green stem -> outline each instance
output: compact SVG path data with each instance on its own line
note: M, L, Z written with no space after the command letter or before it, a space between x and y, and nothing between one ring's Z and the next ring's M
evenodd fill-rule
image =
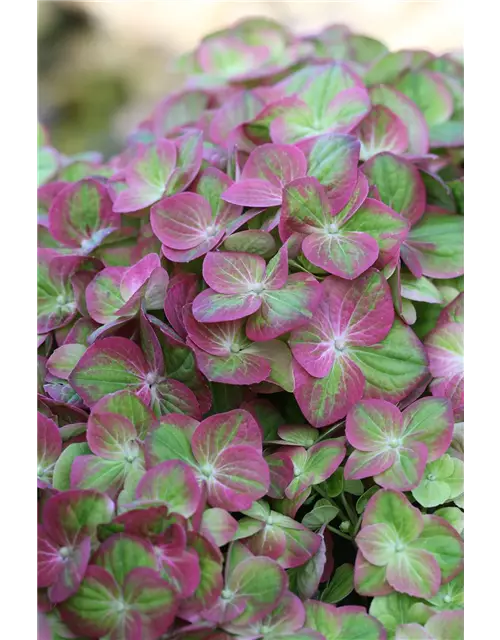
M352 537L347 534L344 533L338 529L330 525L327 525L327 529L336 534L352 542L353 542Z
M316 492L321 496L326 499L330 500L329 496L328 496L324 490L319 487L319 485L313 485L312 489Z
M316 440L316 442L319 442L326 438L343 426L345 425L345 420L342 420L331 427Z
M351 522L354 527L356 526L358 519L352 507L349 503L346 497L344 492L342 492L341 495L341 500L344 507L348 515L348 518Z
M362 514L358 519L355 527L353 531L353 537L355 537L359 531L359 530L361 526L362 518Z

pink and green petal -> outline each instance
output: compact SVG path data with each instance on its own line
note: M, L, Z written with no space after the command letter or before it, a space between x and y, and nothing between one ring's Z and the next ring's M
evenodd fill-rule
M443 123L449 120L453 113L453 99L451 94L442 78L441 74L426 70L418 70L405 74L395 85L396 88L410 99L418 106L426 121L429 127Z
M424 184L416 167L408 161L385 151L375 156L363 165L363 172L368 176L370 183L376 185L382 201L388 206L405 218L413 225L423 216L426 203L426 194Z
M49 358L47 362L47 368L50 373L58 378L67 380L72 371L81 357L82 357L86 350L86 346L79 344L65 344L55 350Z
M349 349L349 356L362 373L366 380L365 397L381 398L394 402L398 402L407 396L421 381L428 374L427 361L424 349L414 332L401 321L395 318L391 329L385 338L378 344L368 347L356 346Z
M145 441L145 446L146 458L149 468L157 466L160 463L167 460L180 460L186 463L192 467L196 467L196 461L192 453L190 441L193 433L199 424L196 420L185 415L177 414L170 414L160 418L159 425L149 433Z
M201 408L195 393L186 385L174 379L168 378L161 378L157 383L153 384L150 390L151 400L151 407L155 416L160 416L171 413L175 413L184 414L199 419L201 418Z
M320 233L312 233L305 238L302 244L302 250L306 258L314 265L336 276L350 280L354 280L366 271L377 259L379 252L378 244L374 238L367 234L355 231L351 232L339 231L333 227L331 231L327 231Z
M225 294L235 294L252 293L263 281L266 269L265 261L260 257L252 254L233 252L223 252L219 253L210 253L205 257L203 265L203 276L208 286L218 293Z
M177 153L176 166L169 178L166 186L165 193L168 196L183 191L188 188L195 178L199 171L203 160L203 134L201 130L193 129L176 138L175 142Z
M92 565L88 569L78 592L61 605L60 609L63 621L79 635L91 637L101 637L111 633L120 622L120 612L116 609L116 605L120 600L121 595L119 586L111 574L102 567Z
M463 324L453 323L439 324L426 338L425 345L429 360L429 367L432 375L437 378L447 378L463 374L464 368L464 328Z
M426 445L421 442L407 443L405 443L397 448L397 453L396 458L391 467L378 474L374 477L375 482L385 489L390 489L402 491L408 491L418 486L423 476L428 455L428 450Z
M201 535L213 541L219 547L224 546L233 540L238 529L238 523L226 510L218 508L208 508L203 513L200 531Z
M280 600L285 591L287 584L287 576L281 567L274 561L268 558L260 557L252 557L238 564L231 573L226 586L238 600L243 599L245 603L245 609L241 616L233 621L233 625L238 626L250 623L255 620L260 619L272 611Z
M151 253L146 255L126 270L120 283L120 292L123 298L128 301L136 294L143 291L144 287L160 266L160 257L155 253Z
M280 187L298 178L305 176L307 168L307 162L303 153L296 147L292 145L265 144L256 148L250 155L244 167L241 175L242 179L261 179Z
M183 307L193 301L199 291L199 279L195 274L181 273L172 278L169 283L166 293L164 304L164 310L167 320L176 332L181 338L185 338L187 334L183 318Z
M297 401L303 413L310 424L318 428L329 425L344 417L352 406L362 397L365 384L365 379L359 367L347 357L342 357L336 359L329 373L322 378L313 378L298 364L294 362L295 389L294 393Z
M99 413L90 415L87 427L87 441L93 453L97 456L110 460L123 460L128 453L127 450L128 445L137 438L137 432L133 424L126 418L120 414L112 413Z
M360 159L365 161L382 152L391 152L397 155L401 154L407 149L409 140L406 126L400 118L388 108L382 105L375 105L359 125L356 132L359 137L361 144Z
M37 474L38 486L41 488L48 486L52 477L55 465L62 451L62 438L59 429L54 421L39 412L37 414Z
M346 436L350 444L361 451L376 452L385 446L389 439L402 437L403 430L403 421L402 414L396 406L385 400L363 400L357 403L349 413L346 420Z
M44 334L70 323L77 313L77 309L74 292L70 282L70 276L77 268L78 262L69 256L62 257L54 256L51 251L42 249L38 251L37 272L37 330L38 334Z
M120 283L126 271L126 267L107 267L98 273L86 289L85 295L88 312L92 319L102 324L106 324L117 320L124 315L122 309L126 302L120 290ZM130 308L130 315L133 315L134 309ZM137 300L137 309L138 311L139 303Z
M267 379L271 373L271 366L265 358L238 350L234 353L230 353L224 356L214 356L200 349L195 345L191 344L196 357L197 366L206 378L210 381L234 385L248 385L260 383Z
M410 623L406 624L402 624L397 626L396 631L395 640L434 640L433 636L430 635L423 627L416 623Z
M264 102L256 95L251 91L244 90L237 93L223 104L217 111L211 121L209 131L211 139L217 144L224 146L229 143L234 135L234 130L240 125L253 120L257 116L264 106Z
M403 493L389 490L380 490L371 497L365 509L362 523L363 527L375 524L382 523L391 525L396 531L401 542L407 544L417 539L421 533L424 527L424 522L423 517L419 510L411 505Z
M268 340L268 341L252 343L249 347L245 348L244 353L247 356L251 354L263 357L271 368L267 381L276 385L289 392L293 392L294 388L294 381L292 367L292 358L291 353L287 345L283 342L279 340Z
M404 261L413 273L412 264L409 260L415 261L420 265L421 273L414 273L418 278L421 274L434 278L453 278L464 274L464 217L457 214L427 211L418 224L411 229L405 244L406 251L402 256Z
M265 459L270 471L270 487L268 493L269 497L277 499L285 498L285 490L289 485L293 479L294 475L294 469L292 461L286 452L278 452L265 457Z
M436 560L432 554L420 549L415 549L405 548L402 552L394 554L387 566L387 581L393 588L399 592L406 593L412 596L425 599L434 596L439 589L441 581L441 574L439 566Z
M305 233L312 233L327 228L329 224L333 222L330 204L325 189L319 182L317 178L311 177L304 177L296 180L286 185L283 191L283 203L279 228L282 241L287 240L294 232Z
M198 555L200 570L200 582L196 590L192 596L181 601L180 605L179 616L188 620L192 619L197 620L199 612L208 610L215 604L218 599L223 587L222 562L222 556L220 552L217 548L201 535L190 533L188 536L188 548L194 551Z
M463 540L458 532L444 519L434 515L423 515L424 527L418 539L413 542L411 546L428 552L436 559L441 571L441 575L443 583L447 583L459 574L463 569L464 562L463 558L464 550L464 545Z
M395 463L397 452L393 449L378 451L363 451L355 450L349 457L344 467L345 478L351 480L357 480L366 478L380 474L387 470Z
M96 491L72 490L67 490L54 495L44 504L42 514L43 526L50 537L61 546L69 545L73 542L95 534L98 525L108 523L112 518L114 511L114 504L107 496Z
M231 411L208 417L199 424L193 434L191 442L193 452L199 464L203 464L213 462L221 452L231 446L246 445L251 447L260 452L262 447L262 438L260 428L250 413L241 409Z
M105 396L94 405L92 409L92 416L97 418L100 414L105 413L119 414L124 418L132 423L139 437L143 439L152 428L156 420L152 411L135 394L130 391L125 390L110 394Z
M194 472L190 466L180 460L170 460L160 463L148 471L139 482L136 491L136 496L139 501L146 502L157 502L166 505L171 512L180 514L184 517L190 517L196 512L201 496L201 491Z
M420 110L414 102L402 93L387 85L383 84L370 89L370 97L373 105L382 105L391 110L403 122L407 129L408 137L408 145L407 152L416 155L426 154L429 149L429 129L424 117Z
M343 233L352 232L367 234L377 242L379 253L376 266L380 268L387 264L406 238L408 234L409 224L407 220L379 201L372 198L366 198L363 203L353 216L343 226Z
M428 631L433 640L445 640L452 637L458 640L464 636L464 615L463 611L458 610L454 611L445 611L439 612L428 620L425 626L426 631Z
M306 273L296 273L289 276L286 284L283 288L275 290L265 289L260 296L261 302L260 308L249 318L246 327L246 333L249 339L258 342L274 339L297 328L311 319L318 305L321 293L320 286L314 277Z
M263 623L273 634L277 634L281 637L286 634L292 634L301 630L305 622L305 609L300 599L294 594L290 592L286 592L283 596L278 605L273 611L264 618Z
M246 445L235 445L223 450L212 463L200 464L199 480L205 480L208 493L208 501L211 506L225 509L229 511L240 511L249 508L252 503L265 495L268 491L270 480L269 470L261 453L256 451L253 447Z
M276 247L276 243L273 236L269 232L258 229L252 229L235 233L226 237L223 247L226 251L242 252L254 254L266 258L274 254Z
M212 215L209 203L200 195L193 193L181 193L163 199L151 209L151 224L155 234L163 244L173 249L180 250L192 249L198 246L215 234L212 221Z
M406 443L421 442L425 444L428 450L428 460L433 461L439 458L446 452L452 441L454 420L450 402L444 398L422 398L409 406L403 411L404 431L404 438Z
M214 235L205 240L193 249L181 250L172 249L167 246L163 245L162 250L163 255L169 260L175 263L188 263L204 255L216 247L222 240L224 236L224 230L221 229Z
M91 537L85 537L79 542L70 546L61 547L55 544L46 536L42 533L38 539L38 587L47 586L50 601L56 604L65 600L77 591L84 577L91 554Z
M363 556L359 550L355 558L354 574L354 584L356 592L361 595L373 597L386 595L392 592L392 588L386 581L386 567L377 567L368 562Z
M340 465L345 456L345 445L343 437L338 439L333 439L325 440L314 445L308 449L304 465L300 459L296 465L296 457L292 449L291 457L295 468L294 475L296 476L287 489L285 493L288 498L293 498L309 486L321 483L332 475Z
M102 543L93 557L93 563L107 570L115 579L119 584L123 585L127 575L133 570L139 567L144 567L152 569L156 569L157 563L153 546L150 541L135 536L118 533L108 538Z
M377 567L386 567L392 559L397 553L397 546L399 542L397 532L391 525L382 522L376 524L363 526L361 530L356 537L356 544L366 560Z
M369 112L371 107L369 95L364 87L353 87L340 92L329 104L322 115L322 119L323 125L327 130L339 133L349 133L358 125Z
M360 151L360 146L358 140L350 135L334 133L319 136L309 140L302 141L298 146L306 154L308 161L308 176L314 177L325 187L332 210L339 211L348 204L356 185L358 177L358 163Z
M69 382L88 405L92 406L100 399L108 394L127 389L134 391L147 400L150 396L149 389L144 389L145 379L148 372L146 361L142 352L136 344L124 338L112 337L96 341L84 354L70 375Z
M109 460L93 455L82 455L75 458L71 467L70 480L72 488L86 490L90 489L102 492L110 496L111 498L116 499L118 494L123 488L127 473L127 467L124 460Z
M96 179L86 179L69 185L60 191L53 200L49 212L49 228L53 237L67 247L78 249L86 253L90 253L112 232L120 227L120 216L113 211L113 204L104 185Z
M251 552L257 556L265 556L278 561L284 556L287 545L287 538L284 532L280 527L269 525L264 525L255 521L251 520L255 528L259 525L259 528L243 541ZM240 528L240 533L248 533L252 530L249 528L245 530Z
M272 207L280 205L282 201L282 190L281 186L275 185L263 179L247 178L231 185L222 195L225 201L235 205L250 207Z
M368 615L364 607L352 606L343 606L338 609L340 614L342 625L342 636L355 638L356 637L368 640L385 640L386 636L386 631L380 623L373 616Z
M174 620L178 606L178 600L175 592L165 580L154 570L146 567L138 567L128 573L123 584L123 597L128 606L128 616L138 616L140 620L140 630L141 638L148 639L156 638L166 633Z

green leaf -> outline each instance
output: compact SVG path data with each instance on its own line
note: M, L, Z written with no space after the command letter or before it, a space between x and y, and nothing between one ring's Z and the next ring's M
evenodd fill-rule
M332 604L336 604L340 602L350 594L354 589L354 567L350 564L344 564L337 568L332 578L321 594L321 601Z
M364 489L363 482L360 480L344 480L344 490L345 492L355 496L362 496Z
M312 446L316 441L319 436L318 430L308 426L293 425L291 426L283 426L278 429L278 434L281 439L291 444L307 448Z
M344 489L344 475L343 468L339 468L325 481L319 485L319 488L325 491L329 498L334 498L340 495Z
M318 530L323 524L327 524L335 518L339 512L339 509L328 500L324 499L319 499L312 510L306 514L302 520L302 524L312 530Z
M463 179L458 179L449 182L448 185L451 190L456 203L457 211L460 215L464 215L464 183Z
M358 499L356 503L356 512L360 515L362 514L370 498L381 488L377 486L372 486L363 493Z
M211 413L213 414L226 412L239 407L243 400L243 387L221 383L209 382L212 398L212 408Z

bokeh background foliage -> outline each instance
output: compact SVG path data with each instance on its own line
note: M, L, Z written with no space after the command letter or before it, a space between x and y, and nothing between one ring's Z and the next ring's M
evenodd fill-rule
M423 48L438 53L462 48L463 15L460 1L412 2L381 0L358 2L202 2L190 0L131 2L49 1L38 1L38 85L39 119L49 128L53 144L64 153L73 154L92 149L110 156L121 148L128 132L149 113L154 103L182 85L183 75L172 67L174 60L197 45L202 37L245 16L258 15L273 17L297 33L309 33L332 23L346 24L354 31L380 39L392 49L407 48Z

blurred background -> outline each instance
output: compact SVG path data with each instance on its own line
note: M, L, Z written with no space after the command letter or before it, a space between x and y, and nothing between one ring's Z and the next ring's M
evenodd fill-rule
M138 1L134 0L83 1L39 0L38 5L38 108L40 121L49 127L53 145L67 155L93 149L108 155L119 150L125 137L152 109L161 98L182 85L184 77L170 68L174 59L195 47L203 36L247 16L263 16L275 18L298 33L307 34L334 23L347 25L352 30L381 40L391 49L423 48L436 53L461 50L463 46L463 6L461 0L412 1L378 0L347 2L278 1L270 2L234 2L175 0Z

